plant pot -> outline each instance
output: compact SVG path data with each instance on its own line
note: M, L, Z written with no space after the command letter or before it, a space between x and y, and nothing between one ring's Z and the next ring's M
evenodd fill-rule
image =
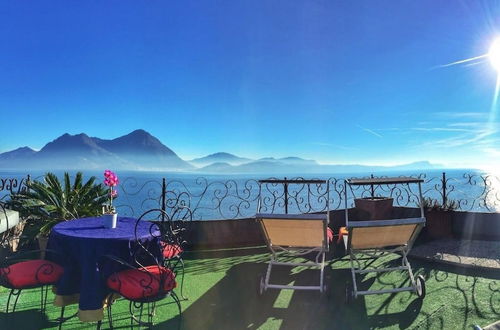
M44 235L37 235L36 237L37 239L40 251L40 255L41 259L44 259L45 257L45 253L46 251L49 238L48 236Z
M115 213L113 214L105 214L101 217L103 217L104 226L107 228L116 228L117 222L117 214Z
M0 260L4 260L7 257L13 254L12 253L11 248L0 245Z
M357 216L358 220L377 220L390 219L392 213L393 203L393 198L383 197L371 197L367 198L362 198L354 200L357 211Z
M13 228L12 231L13 237L11 241L10 245L12 252L16 252L18 250L21 236L24 230L26 223L25 221L22 221Z
M434 239L447 238L452 237L452 214L450 211L436 210L432 210L425 213L426 220L426 224L425 229L426 236L430 239Z

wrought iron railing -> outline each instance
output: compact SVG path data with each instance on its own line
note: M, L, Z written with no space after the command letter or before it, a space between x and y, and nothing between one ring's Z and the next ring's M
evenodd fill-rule
M12 177L4 178L0 177L0 201L7 199L9 195L19 193L27 189L27 183L30 179L30 175L19 177Z
M196 178L187 176L180 179L144 179L138 176L122 178L118 189L119 197L116 201L116 207L121 215L137 216L152 208L168 209L180 205L189 206L193 212L193 218L202 220L221 219L234 219L252 217L257 210L257 205L260 198L262 212L282 212L286 209L291 213L308 213L325 211L327 207L331 210L343 209L345 186L343 177L332 177L328 179L328 187L324 184L296 184L290 186L275 182L260 182L256 179L246 179L212 180L202 177ZM458 211L500 212L500 178L496 176L472 173L453 175L442 173L442 175L428 177L424 174L412 176L423 179L422 190L424 197L434 199L443 205L454 200ZM357 186L348 192L348 206L353 205L353 197L386 196L394 197L394 206L416 206L418 202L418 187L414 185L375 185L373 186ZM12 194L26 188L27 177L14 179L0 179L0 192Z

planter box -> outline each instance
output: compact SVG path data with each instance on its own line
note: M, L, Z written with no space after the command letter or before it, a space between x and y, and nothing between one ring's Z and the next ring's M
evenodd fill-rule
M18 248L21 235L24 229L26 222L19 217L19 212L7 209L0 209L0 242L6 241L8 247L11 252L16 252Z
M356 209L358 212L357 216L358 220L379 220L390 219L391 217L393 206L393 198L381 197L373 197L368 198L354 199Z
M0 233L1 233L5 232L14 227L20 223L19 213L16 211L11 210L7 209L4 212L1 208L0 211Z
M426 220L426 225L424 229L425 235L430 239L434 239L447 238L452 237L452 216L453 212L450 211L432 210L425 213Z

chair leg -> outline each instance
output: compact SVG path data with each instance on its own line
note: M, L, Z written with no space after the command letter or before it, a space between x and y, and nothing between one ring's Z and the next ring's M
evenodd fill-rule
M110 329L113 329L112 311L111 308L112 308L112 304L110 303L107 307L107 312L109 325Z
M188 298L184 296L183 291L184 282L185 270L185 265L182 258L179 258L179 260L181 264L182 269L181 286L181 296L183 300L187 300Z
M45 313L47 305L48 290L48 286L42 286L41 289L41 312L44 313Z
M9 292L9 293L6 306L6 314L10 313L9 312L10 300L12 296L15 289L11 289Z
M14 302L13 309L12 307L12 312L16 312L15 311L17 304L18 300L22 290L20 289L18 290L16 290L18 291L13 294L16 296Z
M149 326L148 327L148 328L152 326L153 322L153 315L151 311L152 310L151 305L151 303L148 303L147 306L148 321L147 322Z
M97 325L96 330L100 330L102 325L102 320L99 320L97 323Z
M182 310L180 300L179 298L173 290L171 293L171 295L172 297L176 304L177 304L179 312L179 318L178 329L181 329L182 319Z
M63 306L62 305L61 310L59 321L58 329L61 330L62 328L62 324L64 321L64 316L65 306Z
M131 328L133 328L134 321L137 325L138 323L139 327L148 325L146 323L142 321L142 316L144 307L144 303L135 302L131 301L129 306L129 310L131 315ZM134 313L136 309L139 309L139 316L137 317Z

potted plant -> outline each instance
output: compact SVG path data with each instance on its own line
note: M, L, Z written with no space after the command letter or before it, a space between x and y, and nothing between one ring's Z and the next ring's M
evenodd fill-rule
M63 180L63 185L54 173L46 173L42 181L28 181L27 184L28 189L12 195L9 203L12 208L20 212L21 216L25 217L29 219L38 240L41 251L45 248L48 240L48 236L53 226L60 222L78 218L94 216L100 215L102 204L106 201L108 192L101 184L95 184L96 178L92 176L87 182L83 183L83 174L79 171L75 176L73 184L68 173L64 173Z
M108 203L103 206L103 211L104 223L106 227L111 228L116 228L117 220L117 214L116 210L113 206L113 199L117 197L117 190L113 188L119 184L119 180L115 173L109 170L105 170L104 175L104 184L109 188L108 199Z
M459 206L457 202L453 200L446 200L444 204L434 199L428 198L424 198L423 203L426 220L426 226L424 231L427 238L432 239L447 238L452 237L452 211L456 210Z
M367 197L365 198L358 198L354 200L355 205L357 212L357 216L358 220L378 220L389 219L391 216L393 205L393 198L387 197Z

